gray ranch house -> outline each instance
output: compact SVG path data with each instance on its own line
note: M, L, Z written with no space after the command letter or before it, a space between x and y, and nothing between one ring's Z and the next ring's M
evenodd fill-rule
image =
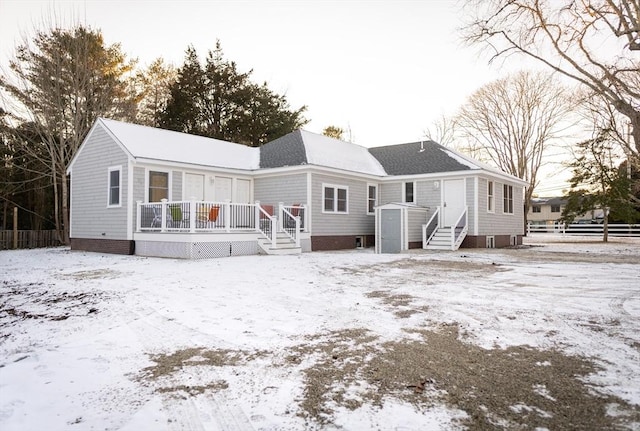
M412 248L456 249L460 247L500 247L521 244L523 232L523 181L482 164L431 141L368 148L298 129L257 149L229 142L100 118L91 129L68 168L71 181L71 207L70 232L72 249L160 257L203 258L253 254L279 254L376 246L376 252L399 252Z

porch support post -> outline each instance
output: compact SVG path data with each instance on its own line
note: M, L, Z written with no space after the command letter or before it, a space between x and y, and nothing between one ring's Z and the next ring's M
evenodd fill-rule
M260 229L260 202L261 201L257 200L255 201L254 212L255 213L254 220L254 228L259 231Z
M167 200L168 199L165 198L161 199L161 232L166 232L167 226Z
M140 200L136 201L136 232L140 232L141 230L141 209L142 201L138 201Z
M271 227L271 243L273 248L276 248L277 244L277 229L276 231L277 225L277 219L271 215L270 219Z
M190 198L192 199L189 202L189 223L190 231L191 233L195 233L196 229L196 202L194 198Z
M284 230L283 220L284 216L283 211L284 203L279 201L278 206L278 221L277 219L278 225L278 231L281 232Z
M295 218L295 241L296 247L300 247L300 218L301 217L297 216Z
M225 230L230 233L231 223L231 203L230 199L226 199L225 202L224 206L225 218Z
M304 217L304 224L303 222L304 227L303 231L306 232L308 232L308 219L309 215L308 213L309 208L307 204L301 204L300 206L303 208L302 213Z

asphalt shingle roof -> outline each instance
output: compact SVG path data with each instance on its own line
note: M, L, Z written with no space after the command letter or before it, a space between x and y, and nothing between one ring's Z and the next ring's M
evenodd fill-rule
M264 145L260 148L260 168L275 168L289 166L294 166L307 164L307 157L300 129L295 131L268 143Z
M411 143L378 147L370 148L369 151L380 163L386 171L388 175L410 175L434 173L468 170L472 168L467 164L461 162L459 158L454 157L451 152L441 145L433 141L424 141Z

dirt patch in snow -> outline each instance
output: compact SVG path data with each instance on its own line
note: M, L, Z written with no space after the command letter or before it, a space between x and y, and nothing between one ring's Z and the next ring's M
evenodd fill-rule
M11 330L19 321L30 320L38 320L61 321L73 317L84 316L98 312L98 306L105 297L104 292L94 292L58 290L55 284L51 284L39 282L26 283L15 280L4 280L0 286L0 340L7 338L11 334Z
M617 429L625 423L640 420L640 409L616 397L599 393L596 388L585 383L582 378L598 371L598 367L588 359L564 354L554 350L540 350L524 347L486 350L459 340L457 326L447 326L438 331L412 330L411 334L419 339L409 339L378 344L376 338L364 330L350 330L331 333L307 344L298 346L288 362L297 363L301 357L316 357L316 363L303 371L305 378L304 398L301 403L301 414L309 421L323 425L331 422L333 410L337 405L353 410L369 403L380 407L387 399L398 399L421 409L444 403L451 408L465 411L468 417L460 424L474 429L490 429L496 427L511 429ZM617 411L616 417L606 414L612 409Z
M238 366L265 354L264 352L250 353L225 349L188 348L167 354L153 354L149 356L154 365L144 368L136 380L142 383L153 386L156 392L161 393L198 395L207 391L214 392L228 388L228 383L223 380L215 380L203 383L200 378L196 378L192 385L178 382L187 373L190 379L197 374L197 370L209 367Z

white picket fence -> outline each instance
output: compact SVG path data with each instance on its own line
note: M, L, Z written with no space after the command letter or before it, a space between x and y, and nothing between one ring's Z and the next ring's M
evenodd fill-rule
M527 234L544 233L555 233L563 235L575 235L598 236L603 236L604 224L588 223L578 223L566 224L562 223L546 224L536 224L528 223L527 230ZM640 237L640 224L616 224L608 224L608 235L622 237Z

